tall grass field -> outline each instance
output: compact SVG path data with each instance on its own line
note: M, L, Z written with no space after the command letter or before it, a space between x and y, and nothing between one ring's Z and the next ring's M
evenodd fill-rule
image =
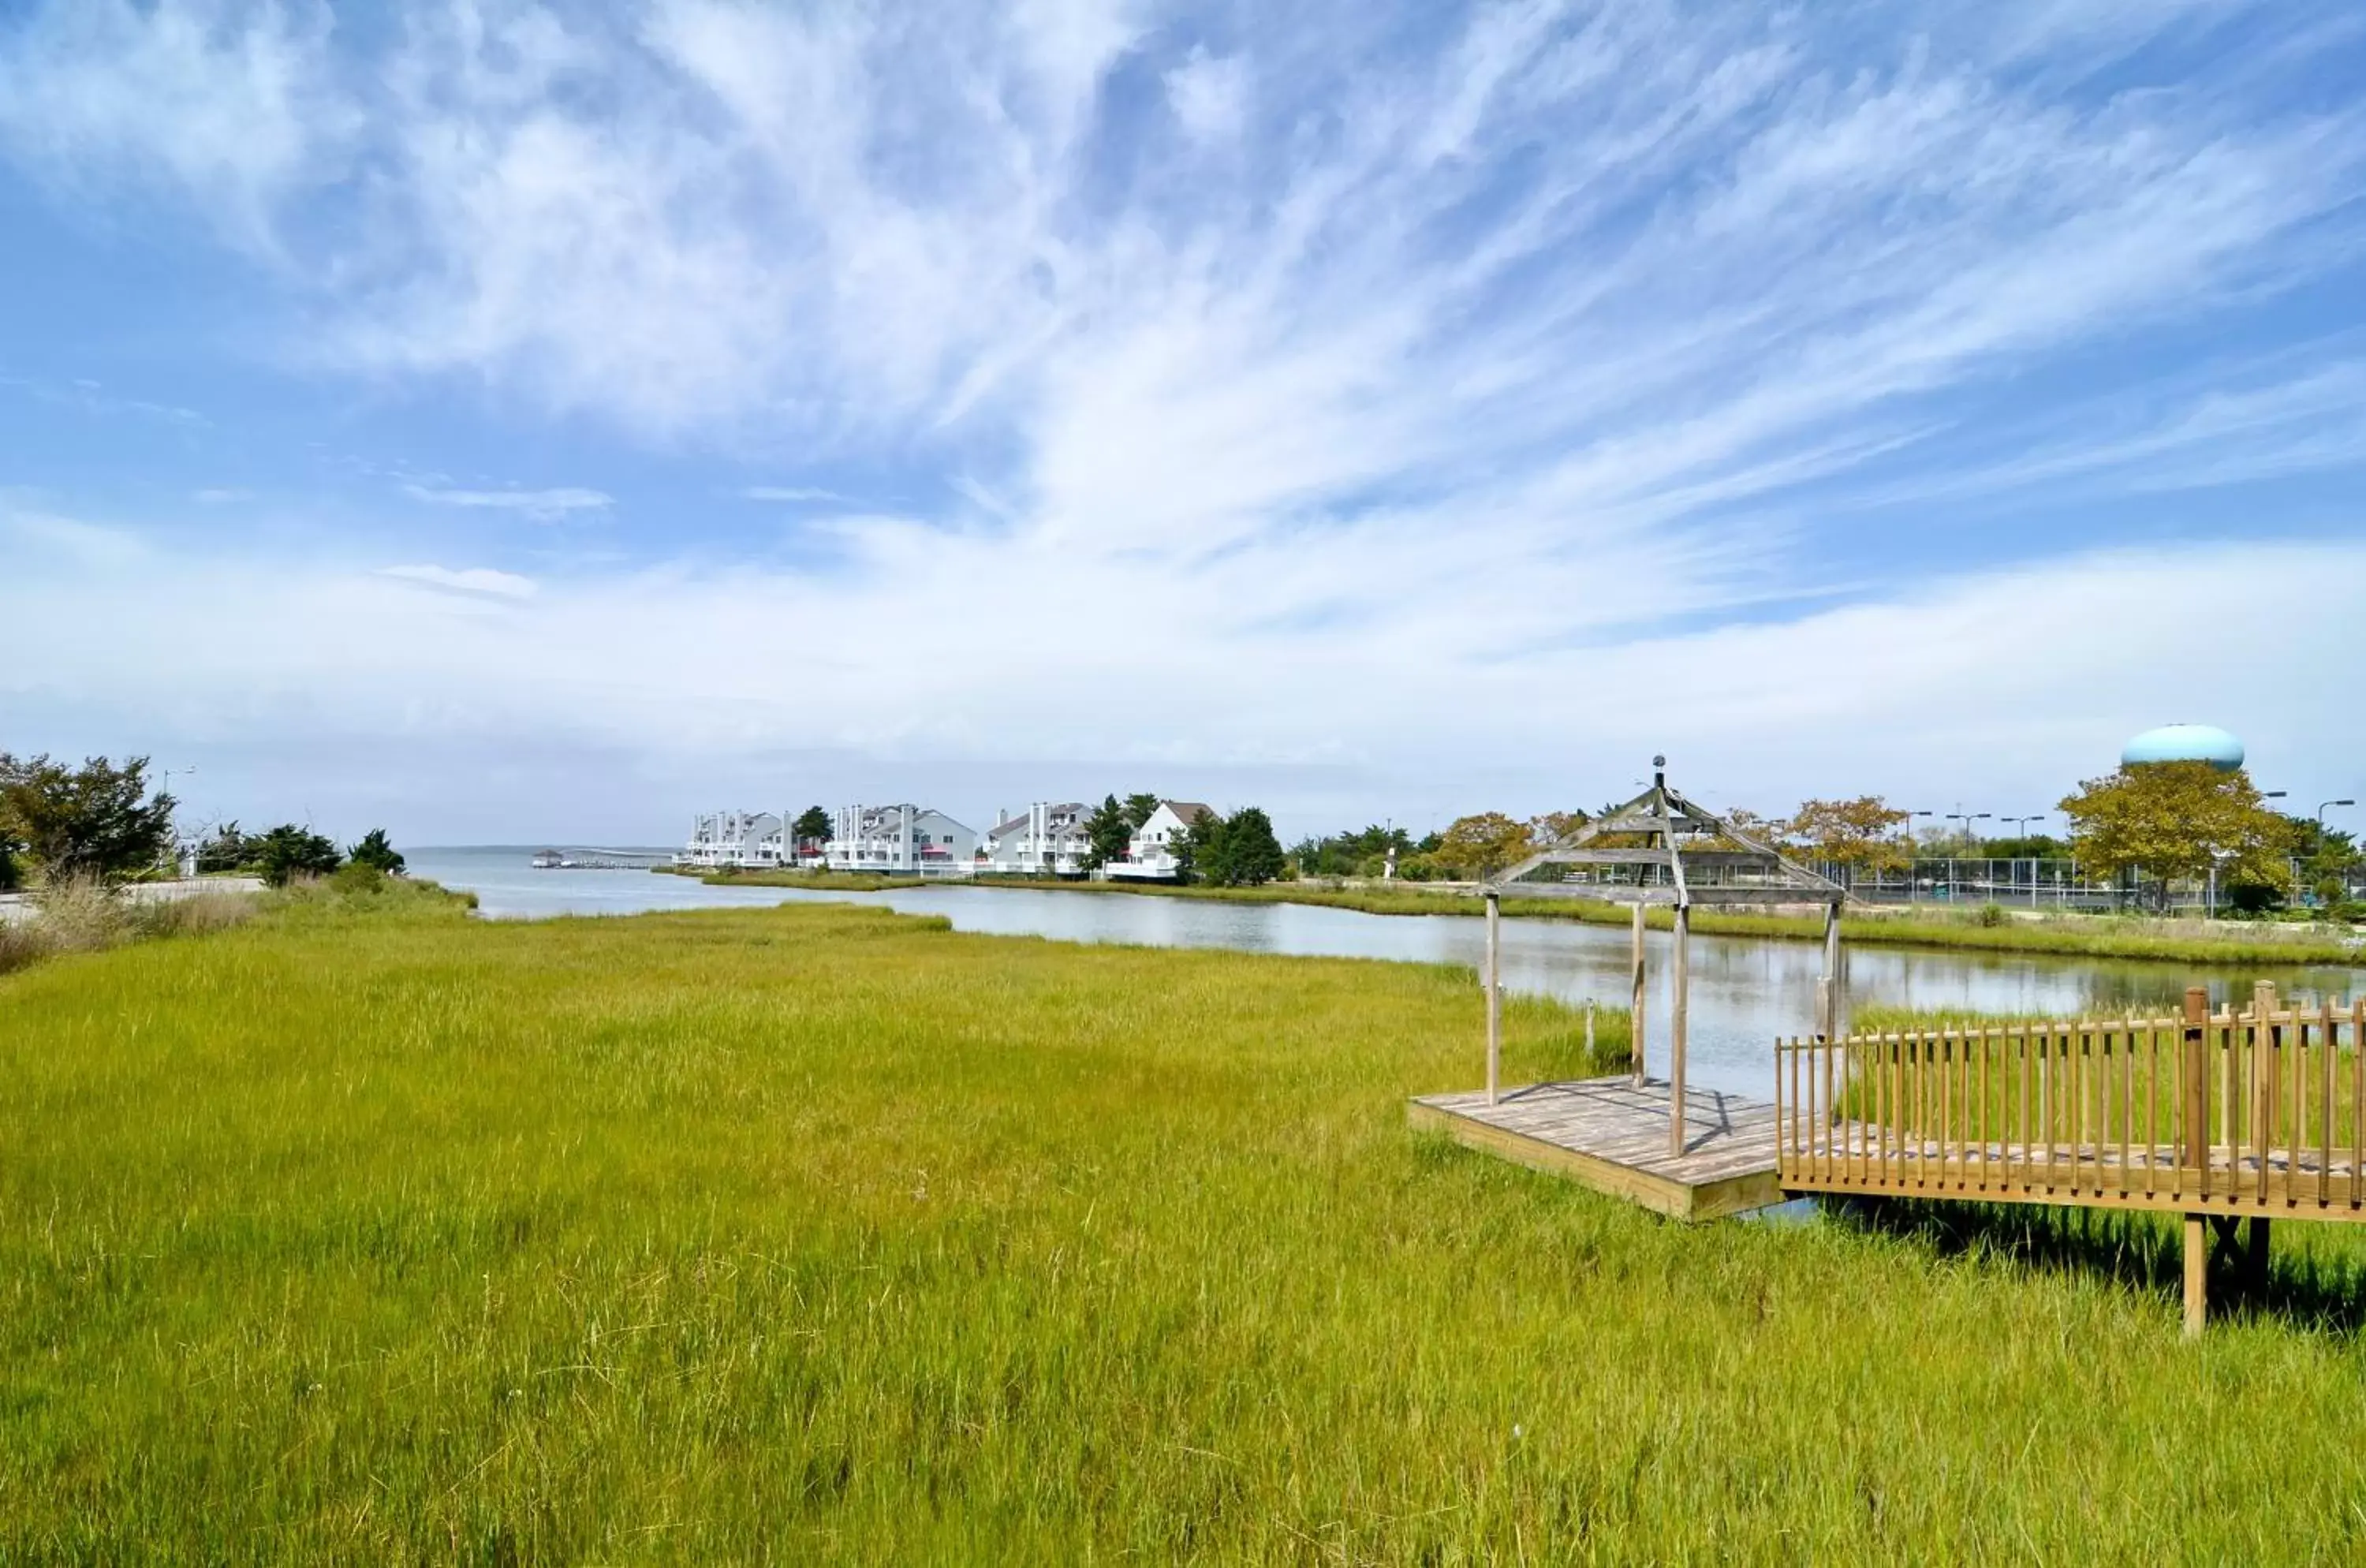
M2365 1360L2340 1317L2263 1310L2182 1344L2171 1286L2095 1248L2048 1251L1870 1221L1680 1225L1405 1128L1404 1098L1478 1081L1482 999L1469 973L1438 967L1081 946L953 934L938 922L831 905L524 923L472 921L430 897L317 896L221 931L43 960L0 979L0 1562L913 1562L2358 1561L2366 1551ZM1508 1006L1507 1078L1584 1072L1575 1015L1524 998Z

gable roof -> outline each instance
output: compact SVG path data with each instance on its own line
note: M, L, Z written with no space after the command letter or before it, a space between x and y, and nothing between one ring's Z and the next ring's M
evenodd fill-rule
M1654 757L1653 784L1640 795L1486 880L1488 891L1577 897L1620 904L1836 905L1846 901L1846 889L1797 863L1676 791L1665 783L1664 759ZM1595 840L1614 836L1641 837L1643 845L1594 848ZM1530 880L1530 873L1560 867L1563 874L1549 880ZM1648 874L1662 868L1670 874L1664 883ZM1687 850L1683 841L1689 837L1698 847ZM1740 849L1709 848L1718 841Z
M1201 803L1167 800L1162 800L1159 805L1170 811L1187 826L1196 823L1201 817L1211 814L1211 808Z

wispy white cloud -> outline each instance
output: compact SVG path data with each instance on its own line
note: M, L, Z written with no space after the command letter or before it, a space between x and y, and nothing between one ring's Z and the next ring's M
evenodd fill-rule
M581 488L557 488L535 490L468 490L408 483L402 487L404 493L418 501L444 506L513 512L536 521L554 521L577 512L603 512L614 504L614 497L599 491Z
M2119 737L2168 716L2217 715L2237 728L2278 780L2349 791L2348 762L2323 745L2323 671L2343 667L2349 632L2337 616L2296 617L2272 638L2195 638L2228 604L2277 603L2295 582L2349 582L2366 570L2366 543L2200 545L2095 554L1968 575L1790 618L1546 649L1504 660L1463 635L1442 644L1418 594L1395 612L1319 625L1249 626L1256 611L1313 603L1305 584L1219 617L1193 613L1195 600L1254 582L1256 569L1173 582L1067 571L1056 557L981 578L996 557L951 551L928 529L896 554L895 636L881 637L881 600L780 571L658 572L537 584L499 570L411 567L377 571L148 554L118 557L88 581L113 609L102 617L44 572L0 577L0 667L21 708L166 714L200 732L236 729L261 692L313 734L468 736L490 750L535 739L629 760L663 750L713 769L783 744L871 758L882 782L917 759L1087 759L1103 771L1138 777L1214 764L1268 770L1282 810L1347 768L1450 800L1482 767L1514 807L1598 800L1654 750L1678 757L1685 775L1744 803L1777 806L1828 786L1837 737L1859 788L2027 792L2109 768ZM1010 634L984 645L963 631L964 607L988 595ZM865 701L816 702L841 681ZM1059 606L1056 615L1010 615L1034 602ZM1112 724L1137 708L1156 723Z
M147 558L149 548L136 533L119 526L96 523L41 509L0 504L0 537L8 540L17 566L28 571L38 566L71 566L101 571L123 569Z
M12 27L0 23L0 142L38 170L71 186L99 186L119 178L184 190L232 242L264 252L277 250L286 198L310 184L359 125L358 110L342 92L329 46L331 18L325 6L307 3L236 6L221 0L159 0L142 6L127 0L75 0L35 6Z
M132 415L193 430L209 425L210 422L199 412L175 404L110 393L100 382L84 377L58 382L15 376L0 376L0 385L51 404L69 407L97 416Z
M763 502L838 502L847 500L845 496L828 490L802 487L753 486L741 488L737 493L743 499Z
M1511 5L1431 16L1419 49L1380 10L1254 7L1225 21L1143 5L787 9L718 0L652 0L624 14L506 3L414 12L380 55L348 60L310 9L212 13L103 0L87 26L39 6L0 52L80 130L6 132L13 152L64 187L165 179L292 268L312 372L490 390L517 416L679 452L761 450L768 472L887 472L918 510L829 520L827 574L734 558L735 542L650 533L637 558L717 563L582 575L491 614L419 570L321 577L321 601L397 634L428 615L466 621L404 678L493 723L547 724L558 693L616 717L603 744L649 732L722 750L796 730L855 750L1391 762L1583 733L1606 746L1793 747L1752 713L1801 714L1803 672L1843 663L1861 706L1807 715L1829 739L1858 715L1999 714L1968 654L1913 637L2043 601L2076 623L2037 654L1972 637L2028 725L2106 725L2212 676L2166 645L2090 635L2096 605L2188 604L2230 558L2200 550L2172 563L2077 553L1898 597L1769 519L1932 486L2156 485L2351 461L2354 351L2240 386L2149 398L2140 415L1998 457L2000 432L2044 419L2021 389L2096 366L2136 338L2249 308L2349 263L2366 121L2352 101L2281 94L2234 42L2140 93L2089 85L2113 61L2214 35L2233 6L2008 4L1921 14L1909 27L1823 7ZM406 472L413 499L547 519L612 509L602 491L470 489ZM120 107L151 76L202 93L192 153L164 148ZM816 712L783 694L837 680L932 699ZM288 657L317 615L261 615L252 660ZM1990 438L1936 477L1914 459L1975 424ZM368 192L324 223L313 186L334 172ZM748 501L836 502L828 491L720 480ZM267 131L249 154L204 131L251 110ZM2353 565L2331 548L2260 553L2293 571ZM1039 688L1062 699L1016 715L999 694ZM2053 673L2083 659L2094 684L2072 692ZM2284 650L2237 661L2267 681Z
M509 600L532 598L538 591L538 584L531 578L485 568L454 570L433 564L394 566L381 569L378 574L443 591Z
M1184 62L1169 70L1163 78L1169 106L1185 130L1197 141L1213 142L1236 137L1242 130L1247 108L1248 85L1246 62L1239 58L1212 56L1203 46L1195 46Z

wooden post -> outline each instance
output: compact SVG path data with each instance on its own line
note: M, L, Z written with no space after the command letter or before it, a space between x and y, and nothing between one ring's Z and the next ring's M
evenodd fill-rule
M2281 1048L2280 1033L2269 1021L2277 1003L2274 984L2262 980L2256 985L2254 996L2251 1143L2258 1166L2255 1185L2256 1201L2264 1204L2268 1199L2270 1176L2270 1152L2277 1132Z
M2206 1194L2210 1136L2207 1105L2209 1069L2207 991L2196 986L2185 991L2180 1069L2180 1164L2198 1174L2180 1182L2180 1190Z
M1492 889L1485 895L1485 969L1487 1047L1486 1081L1488 1103L1492 1106L1498 1103L1501 1036L1500 935L1500 898Z
M1633 908L1631 952L1630 1051L1634 1083L1639 1087L1646 1078L1646 964L1645 950L1646 913L1644 905L1639 900Z
M1840 904L1828 905L1823 937L1823 968L1819 995L1819 1029L1827 1040L1837 1038L1840 1032L1840 954L1841 949Z
M2200 1337L2205 1327L2207 1312L2207 1269L2209 1252L2206 1220L2203 1214L2190 1213L2184 1216L2183 1239L2183 1333L2188 1339Z
M1671 1054L1670 1062L1670 1157L1682 1156L1685 1139L1684 1106L1686 1043L1688 1016L1688 964L1689 905L1679 902L1673 912L1673 954L1672 975Z

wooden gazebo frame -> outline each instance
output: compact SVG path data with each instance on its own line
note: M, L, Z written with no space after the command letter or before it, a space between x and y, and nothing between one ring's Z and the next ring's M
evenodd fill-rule
M1764 908L1821 904L1825 910L1822 976L1819 984L1817 1032L1827 1039L1836 1034L1840 1021L1841 912L1848 896L1844 888L1786 858L1666 784L1664 757L1653 757L1653 784L1644 793L1485 881L1488 1103L1497 1102L1501 1041L1500 906L1503 896L1578 898L1631 907L1631 1054L1635 1080L1643 1083L1646 1055L1646 910L1661 905L1673 908L1669 1132L1671 1156L1684 1153L1690 912L1695 904Z

